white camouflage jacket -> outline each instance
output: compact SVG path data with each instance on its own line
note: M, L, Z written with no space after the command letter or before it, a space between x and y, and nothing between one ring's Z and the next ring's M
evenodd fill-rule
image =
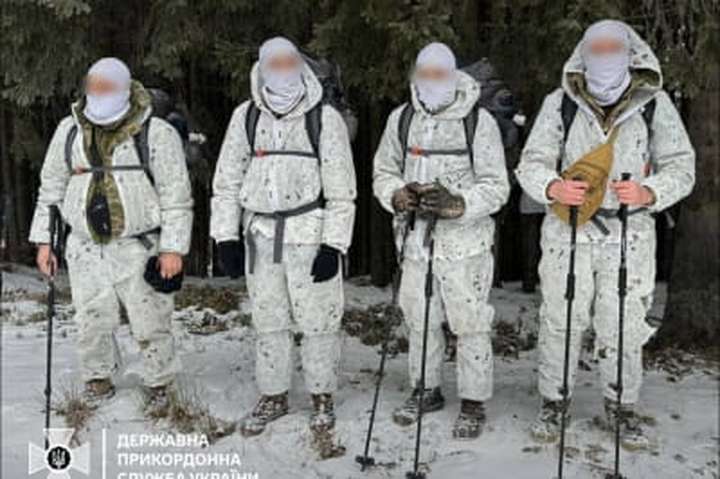
M193 215L193 200L182 141L173 127L164 120L152 116L149 106L144 113L143 123L149 121L148 140L150 153L149 165L155 183L154 188L144 170L114 171L115 179L124 213L124 229L120 238L131 237L160 228L159 252L189 253ZM86 219L86 198L92 174L70 175L65 158L65 146L69 130L74 125L78 127L77 135L72 147L72 167L90 167L83 145L83 132L74 113L60 122L49 145L41 172L41 183L29 239L30 243L49 243L49 205L59 204L62 217L72 229L72 233L87 238L92 238ZM113 150L112 165L138 165L140 160L132 138L128 138Z
M254 213L271 213L300 207L316 200L322 190L326 206L286 219L283 243L288 244L328 244L344 253L350 245L355 214L356 182L351 148L347 128L342 116L331 106L322 106L322 126L319 149L321 160L313 157L269 154L261 157L252 157L245 129L245 118L251 101L261 110L256 130L255 150L286 150L313 153L305 125L305 114L322 100L322 86L307 64L302 75L307 88L305 97L295 109L279 119L269 110L261 96L259 72L257 63L251 71L252 99L244 102L234 110L220 152L213 182L211 225L211 236L218 242L238 239L241 221L246 232L251 225L255 231L268 238L274 238L275 219Z
M632 237L642 238L654 234L654 218L651 213L662 211L690 194L695 180L695 153L681 119L669 96L662 89L662 75L658 61L647 43L628 25L631 41L631 71L641 73L650 80L638 85L628 100L627 105L612 126L619 129L614 145L614 161L608 181L619 180L622 172L630 172L631 176L652 190L656 198L655 203L642 212L630 215L628 227ZM583 74L584 66L579 44L564 67L562 86L546 97L522 153L520 162L515 172L524 191L535 201L548 205L552 202L545 194L551 182L559 178L556 161L562 156L561 171L590 151L606 141L612 129L605 133L597 117L589 105L571 84L569 77L574 74ZM619 241L620 231L619 221L602 219L610 232L607 236L590 221L578 229L578 242ZM564 241L569 241L569 227L549 209L543 227L543 238ZM567 94L580 106L568 133L567 142L563 150L563 127L561 115L562 94ZM656 102L650 133L642 114L645 106L653 98ZM619 205L616 195L608 187L601 208L615 210Z
M490 215L498 211L507 200L510 190L506 171L504 153L500 131L495 120L489 112L480 107L473 147L474 160L471 166L470 155L417 155L408 150L407 158L403 159L405 147L400 142L398 127L403 105L391 113L374 159L373 189L375 195L386 210L394 214L392 195L409 182L429 183L438 180L452 193L462 195L466 205L465 213L459 218L438 220L435 229L435 259L458 260L487 251L493 245L494 221ZM437 114L429 114L417 97L415 88L411 87L412 101L415 111L408 131L408 146L429 150L442 150L467 149L463 118L470 112L480 96L480 86L471 76L459 71L458 90L455 102ZM417 218L414 231L409 234L404 256L413 259L426 259L427 253L423 245L426 222ZM401 241L406 221L406 215L395 215L398 246Z

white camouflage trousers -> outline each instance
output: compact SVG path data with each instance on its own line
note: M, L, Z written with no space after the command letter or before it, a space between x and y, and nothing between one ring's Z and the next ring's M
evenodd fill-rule
M133 337L138 341L143 357L143 379L146 386L155 387L170 384L176 372L174 342L171 330L171 315L174 308L174 295L156 292L143 278L147 259L156 253L156 248L146 249L139 240L131 238L114 240L104 245L99 245L88 239L82 239L72 234L68 238L66 255L76 320L79 327L79 340L78 347L84 380L110 378L116 367L112 334L119 323L121 303L126 310ZM156 236L148 236L153 242L157 242Z
M617 377L617 355L619 302L618 297L618 281L620 261L620 245L616 242L608 243L577 243L575 269L576 281L572 320L569 371L569 385L572 392L578 361L583 331L592 325L596 334L595 349L599 364L603 393L606 398L615 399L617 394L613 387ZM569 243L542 239L542 256L539 268L543 300L540 312L539 351L539 390L543 397L552 400L560 400L563 377L566 319L565 285L569 264ZM644 319L651 305L655 281L655 238L629 240L627 250L627 295L625 301L622 403L632 404L638 401L642 378L642 347L655 331Z
M493 256L489 251L457 261L434 259L433 264L433 292L430 307L426 363L426 389L441 386L445 343L442 324L446 319L453 333L457 335L457 359L458 391L460 398L479 401L486 401L492 396L493 382L493 359L491 339L491 329L495 310L488 302L493 276ZM409 375L412 388L418 384L421 372L423 330L426 305L425 289L427 262L406 258L403 262L399 299L399 303L410 331L409 342Z
M273 240L260 234L255 234L256 256L253 274L247 274L247 284L252 306L252 323L257 333L256 352L256 378L260 392L264 395L280 394L290 389L292 371L295 366L292 359L292 348L291 321L295 322L302 333L301 354L306 386L311 394L330 393L336 391L340 351L339 331L343 312L343 289L341 272L326 282L314 283L311 274L312 265L320 245L304 244L284 244L282 263L273 263Z

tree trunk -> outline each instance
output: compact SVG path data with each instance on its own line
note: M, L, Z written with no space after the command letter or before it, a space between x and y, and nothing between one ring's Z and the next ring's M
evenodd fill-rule
M718 220L720 213L720 199L718 193L720 162L720 103L720 65L716 62L710 71L708 87L702 90L691 102L688 109L688 130L697 154L696 183L693 193L684 203L677 227L675 239L675 252L670 280L668 302L659 338L661 344L671 344L683 347L699 347L716 344L720 341L720 321L718 315L720 308L720 259L718 255Z

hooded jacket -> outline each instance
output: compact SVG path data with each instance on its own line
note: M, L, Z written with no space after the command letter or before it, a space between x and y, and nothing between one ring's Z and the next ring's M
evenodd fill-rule
M261 150L285 150L313 153L305 125L305 114L322 100L322 86L310 68L304 64L302 76L306 87L305 96L295 108L282 117L276 116L268 107L262 97L259 66L256 62L251 72L251 98L236 108L230 121L220 152L213 182L211 236L218 242L238 239L241 221L246 232L250 226L267 238L274 238L275 219L257 213L266 214L293 209L314 202L322 192L326 206L287 219L285 225L284 244L327 244L345 253L350 244L355 213L356 179L347 128L340 113L328 105L323 105L321 120L322 126L319 149L320 159L297 155L268 155L260 157L252 157L245 127L245 117L252 101L261 111L256 128L255 148Z
M499 210L508 198L509 188L501 136L497 123L490 113L480 107L474 140L472 166L469 155L444 155L418 156L409 151L404 159L405 145L400 144L398 126L403 106L391 112L374 160L373 189L376 197L387 211L394 213L391 196L409 182L429 183L438 180L452 193L463 195L466 207L464 214L459 218L438 220L435 229L435 258L457 260L487 251L493 244L494 222L490 215ZM411 87L411 100L415 110L408 132L408 145L430 150L466 150L467 146L463 121L480 97L480 86L472 77L458 70L456 98L448 107L434 114L429 113L418 99L415 88ZM405 253L408 258L424 259L421 239L410 237ZM406 215L395 215L399 242L406 220ZM424 221L417 218L416 229L422 230Z
M560 177L556 169L557 159L561 158L561 171L607 140L613 129L619 129L614 145L614 160L608 181L619 180L623 172L629 172L632 178L652 190L656 201L644 210L629 217L629 229L638 237L654 235L654 220L650 213L664 210L690 194L695 180L695 153L681 119L667 93L662 90L662 74L658 60L648 45L633 29L626 25L630 39L630 67L633 78L631 85L616 107L603 110L594 104L583 87L583 74L582 41L576 48L564 67L561 87L546 97L522 153L520 162L515 172L524 191L535 201L549 206L552 202L546 195L549 184ZM620 223L610 219L606 224L610 235L605 235L591 222L578 228L578 242L607 241L620 241ZM549 210L542 229L544 237L565 241L569 240L569 226ZM565 145L560 103L565 93L578 105L578 111L570 127ZM613 211L620 206L614 191L607 188L601 207ZM642 116L645 106L654 98L656 103L652 124L649 130Z
M148 139L150 153L149 164L155 183L154 188L144 170L113 171L106 174L106 184L112 211L122 211L122 221L113 223L119 229L113 232L116 238L127 238L160 228L159 251L185 254L189 251L193 213L193 200L182 142L174 128L162 119L151 117L151 107L149 102L144 103L136 98L134 104L139 105L136 117L112 138L111 166L141 164L136 150L133 137L145 122L149 122ZM73 234L92 239L93 235L86 219L87 200L93 174L70 174L65 159L65 149L68 133L73 126L77 127L77 135L72 147L72 166L88 168L91 164L86 153L87 120L81 117L83 100L72 105L72 114L60 122L49 145L41 172L41 184L29 239L33 243L49 243L49 205L59 204L62 217L71 227ZM147 96L145 89L137 82L133 82L133 95Z

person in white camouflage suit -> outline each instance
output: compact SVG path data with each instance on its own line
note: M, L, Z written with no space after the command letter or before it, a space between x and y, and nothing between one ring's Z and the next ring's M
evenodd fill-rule
M211 234L217 242L225 271L233 278L241 275L244 258L238 241L241 223L247 251L246 259L247 284L252 304L252 322L258 336L256 346L256 379L261 395L253 411L241 421L241 433L247 436L260 434L268 423L288 413L288 394L293 369L291 323L295 322L303 334L301 352L306 387L311 393L313 405L310 426L314 432L332 430L335 422L332 393L336 390L340 350L339 335L344 303L340 257L350 245L355 212L356 180L347 128L341 115L331 106L323 103L322 86L295 46L286 38L276 37L265 42L260 48L258 61L251 71L252 98L242 103L233 113L220 153L214 178L211 223ZM307 123L314 113L321 126L316 152ZM248 115L255 115L254 139L249 129L254 128Z
M626 448L642 448L648 444L635 409L642 381L642 348L654 330L644 321L652 301L655 279L655 222L653 213L662 211L688 195L693 187L695 154L681 119L669 96L662 89L662 76L658 60L638 34L623 22L606 20L591 26L565 65L561 87L546 97L524 149L516 174L525 192L534 200L546 204L580 205L584 202L588 185L585 181L562 180L559 173L609 138L612 130L617 129L613 150L614 158L600 212L600 225L590 221L578 228L575 271L576 283L571 332L570 377L571 385L575 375L583 330L592 325L596 333L596 346L607 419L613 423L616 412L620 415L622 443ZM552 442L558 438L560 418L564 405L562 398L566 305L564 286L569 264L570 227L549 208L542 229L542 256L539 268L543 298L540 315L539 358L539 388L542 398L541 411L530 432L539 440ZM618 323L618 278L620 262L620 223L616 214L620 203L629 205L627 263L627 293L625 309L623 389L621 411L616 411L616 374ZM565 140L561 105L565 94L578 108ZM631 173L630 181L620 181L623 172ZM647 120L646 109L655 107L652 117Z
M401 106L391 113L374 160L374 193L384 208L395 215L399 251L403 251L402 275L399 293L399 303L410 331L409 373L413 391L405 403L394 412L393 418L398 424L409 425L415 421L418 407L425 305L424 287L429 255L425 240L426 234L432 234L435 243L433 259L435 292L431 304L428 338L424 412L437 411L445 405L441 391L444 336L441 325L445 320L458 337L457 354L458 391L463 403L452 433L458 438L471 438L479 436L486 420L484 404L492 395L493 354L490 335L495 309L487 302L493 276L493 254L494 220L490 217L506 202L509 192L501 135L496 122L488 111L477 107L481 86L472 77L457 69L453 52L443 43L431 43L419 52L411 82L411 104L414 111L409 124L406 144L401 144L400 125L407 106ZM473 141L465 134L466 117L476 121ZM431 222L430 217L437 218L433 231L427 231Z
M175 354L170 322L174 304L173 295L157 291L143 278L148 258L159 254L157 265L163 278L172 278L182 272L182 256L189 251L193 203L182 143L174 128L161 119L151 117L150 96L139 82L133 80L126 65L116 58L104 58L94 64L87 75L85 96L72 106L72 114L61 121L50 143L41 172L41 184L29 239L38 245L37 264L45 274L50 274L58 264L49 246L50 207L58 204L63 219L72 230L67 240L66 256L76 320L79 326L78 350L89 397L93 400L111 396L115 390L110 378L116 367L112 335L120 319L120 304L125 308L133 335L140 345L144 362L144 381L148 394L149 414L163 414L168 404L168 386L172 383L175 371ZM107 226L93 221L91 211L96 192L107 200L109 217ZM136 138L144 128L147 135L149 173L143 170Z

